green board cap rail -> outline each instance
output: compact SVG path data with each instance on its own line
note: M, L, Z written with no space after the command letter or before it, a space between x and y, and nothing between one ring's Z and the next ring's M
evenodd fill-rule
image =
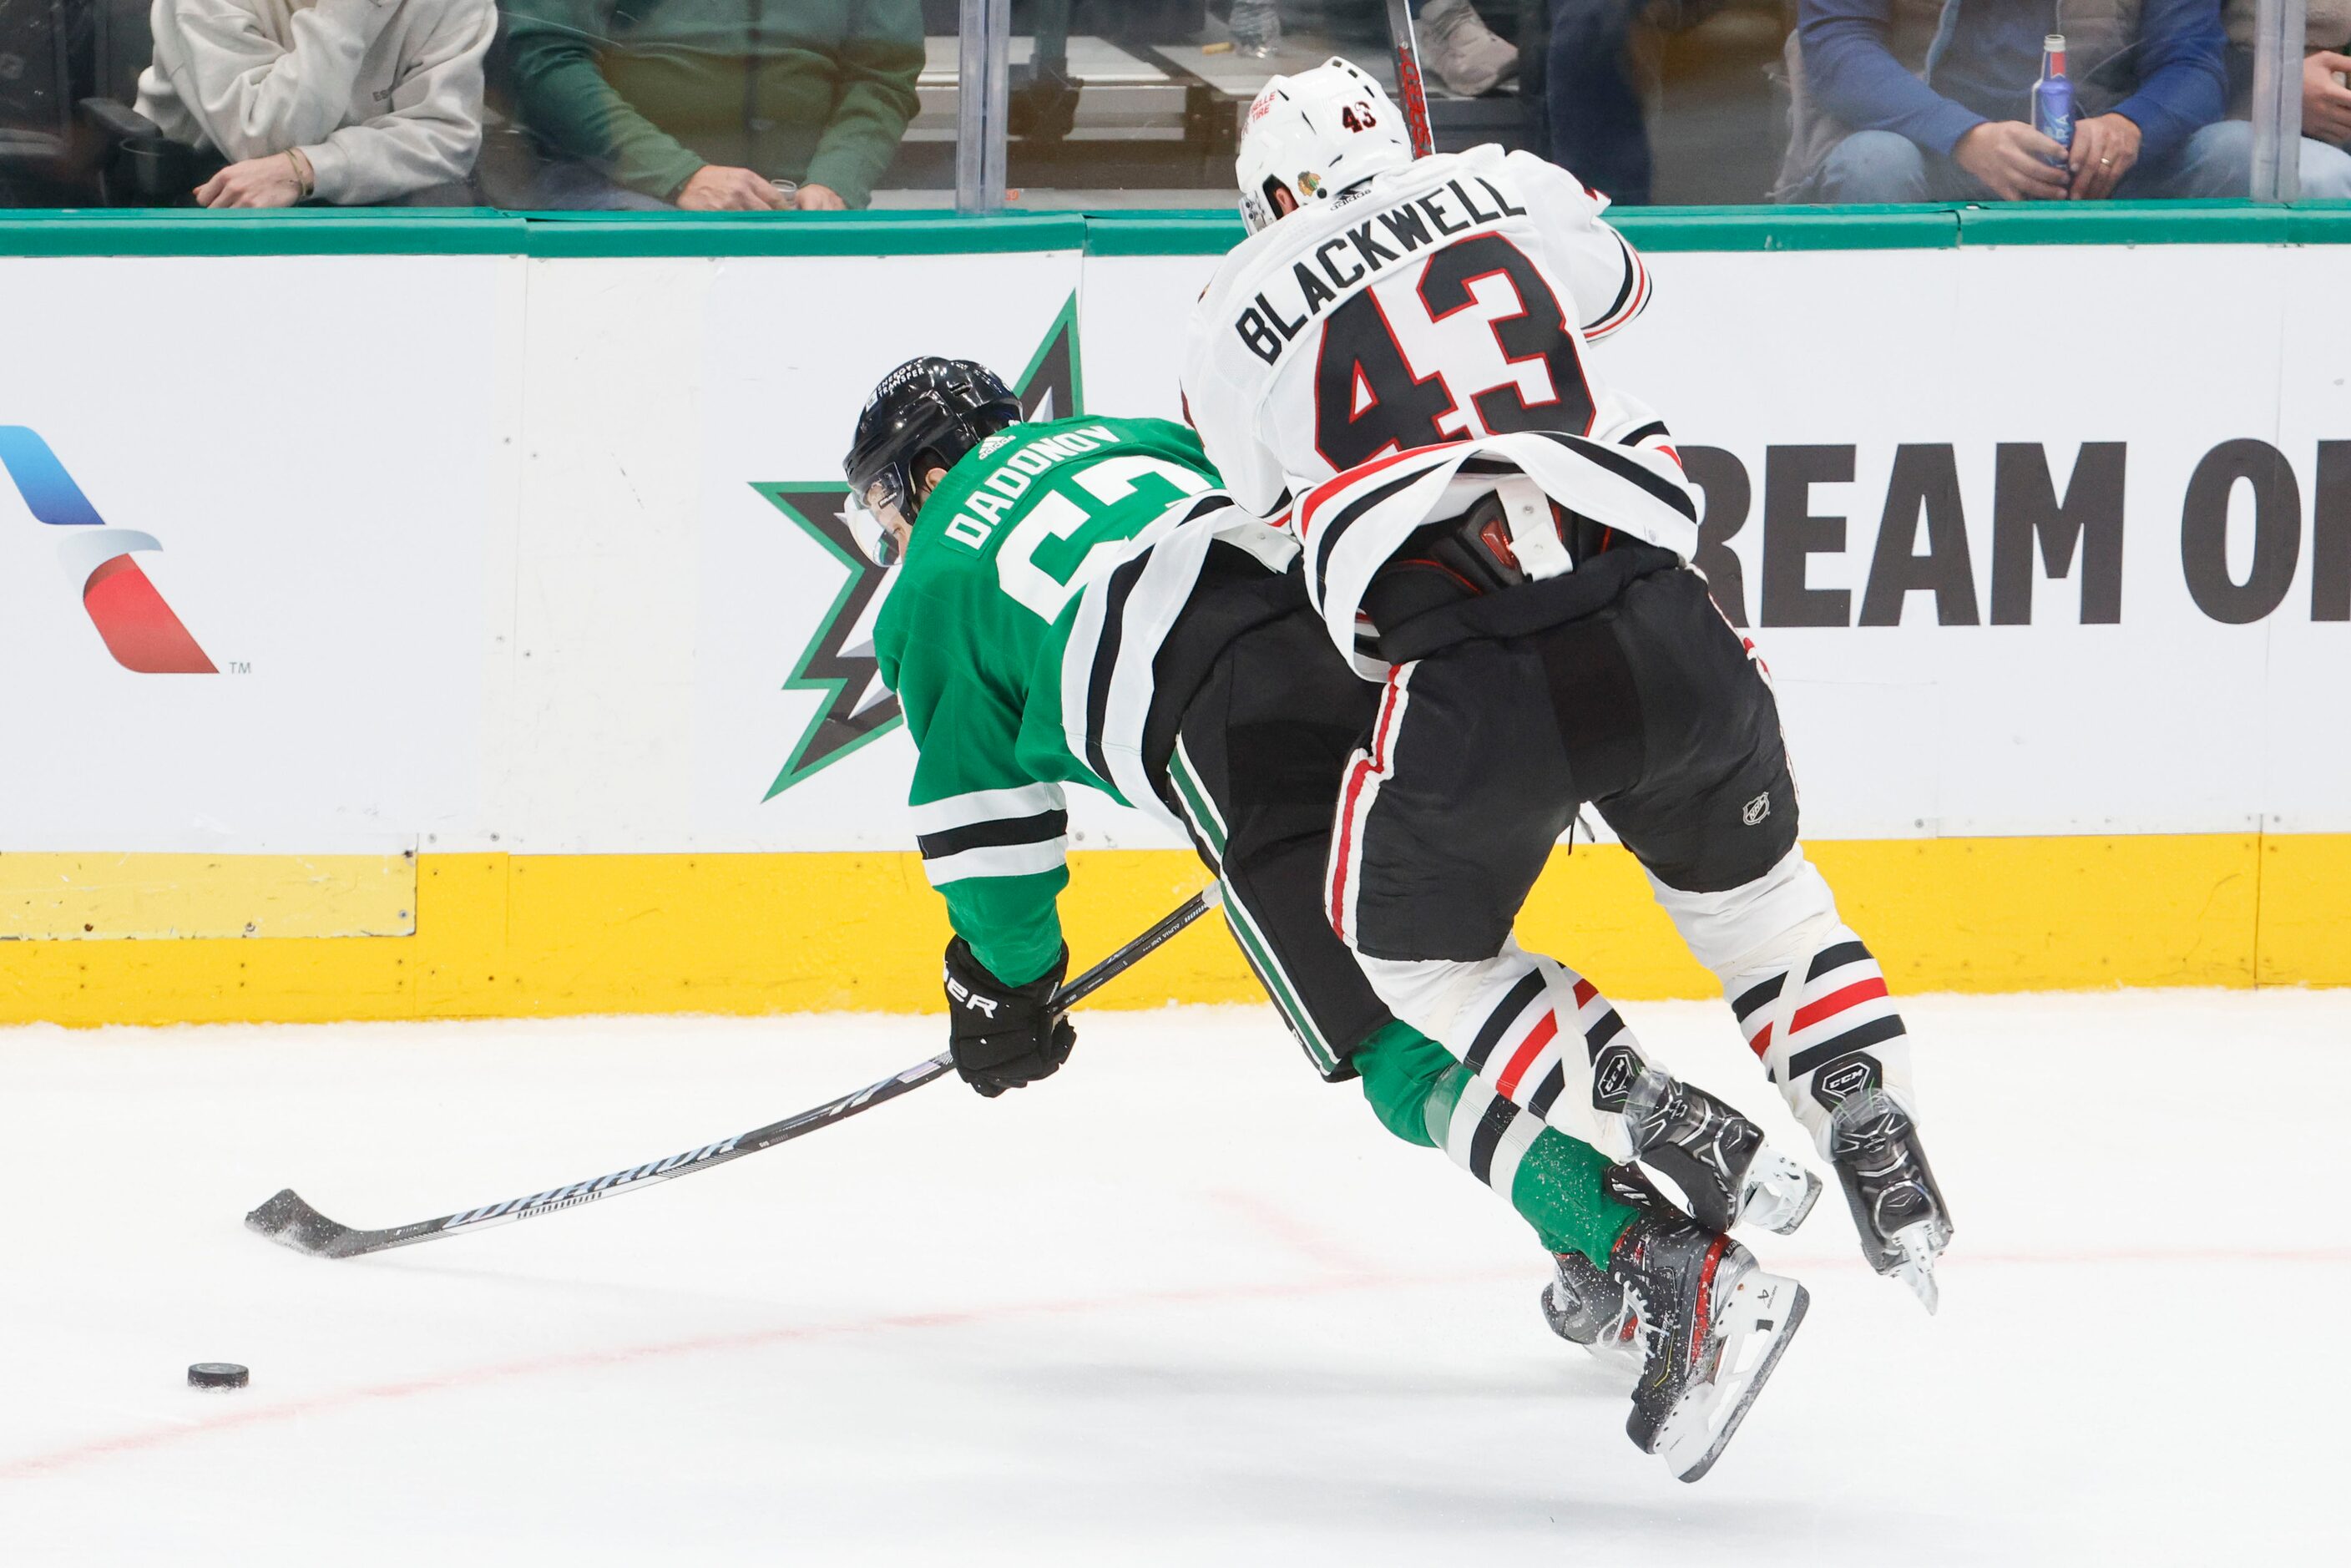
M1220 255L1245 237L1238 217L1227 209L1105 213L1044 211L968 216L932 211L750 214L512 213L490 209L300 209L279 211L24 210L0 213L0 257L289 256L298 255L517 255L539 257L877 256L1082 251L1094 256ZM2351 202L2265 204L2240 201L1819 207L1754 206L1614 208L1609 215L1636 245L1652 253L1916 249L2018 245L2351 244Z

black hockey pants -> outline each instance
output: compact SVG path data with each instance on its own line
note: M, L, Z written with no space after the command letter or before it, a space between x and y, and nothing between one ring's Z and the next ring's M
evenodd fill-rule
M1329 872L1331 922L1357 951L1374 957L1479 959L1499 951L1546 860L1583 801L1591 802L1650 872L1668 886L1700 893L1725 891L1761 876L1796 843L1797 808L1771 690L1693 570L1673 566L1635 579L1600 611L1521 636L1465 639L1396 668L1383 691L1372 745L1348 771Z
M1353 1077L1348 1055L1392 1017L1322 914L1321 890L1335 797L1341 775L1371 719L1379 694L1340 662L1294 578L1265 580L1259 601L1274 612L1236 632L1235 595L1199 597L1206 609L1188 612L1162 657L1162 684L1189 694L1154 716L1168 801L1189 826L1198 852L1225 883L1227 918L1248 961L1319 1072L1332 1082ZM1196 685L1168 669L1190 650L1207 664Z
M1907 1093L1907 1044L1875 958L1839 918L1829 889L1797 847L1797 806L1771 687L1750 648L1716 612L1698 574L1653 551L1608 603L1553 624L1456 641L1397 666L1384 688L1369 742L1350 763L1334 823L1325 911L1394 1014L1445 1043L1520 1107L1617 1160L1634 1153L1623 1113L1630 1087L1648 1065L1622 1018L1589 981L1557 961L1520 951L1510 933L1517 913L1582 802L1591 801L1640 862L1695 955L1720 978L1751 1046L1816 1140L1825 1140L1828 1113L1844 1095L1878 1084Z

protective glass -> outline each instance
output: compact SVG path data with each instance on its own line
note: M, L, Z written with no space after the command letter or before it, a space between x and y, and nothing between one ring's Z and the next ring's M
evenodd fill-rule
M893 472L872 482L862 497L853 492L845 500L842 519L862 554L879 567L888 568L896 565L902 554L901 541L911 526L904 507L904 491Z
M1847 28L1807 37L1788 0L1000 0L1009 16L1000 65L1010 85L996 184L1014 210L1202 208L1225 201L1250 103L1272 76L1295 76L1338 54L1374 77L1402 107L1401 81L1419 78L1437 150L1456 152L1488 141L1548 157L1625 210L1650 205L2034 202L2335 195L2351 178L2351 53L2340 10L2317 0L2133 8L2104 26L2069 3L2030 10L2002 5L1940 6L1948 44L1973 62L1965 73L1938 75L1931 94L1966 130L1957 141L1847 123L1857 82L1917 84L1922 47ZM2124 110L2135 104L2167 111L2144 130ZM1273 214L1248 204L1243 221L1259 227ZM977 30L962 42L975 55L991 46ZM952 96L955 83L926 77L926 89ZM1871 16L1892 16L1891 0L1870 0Z

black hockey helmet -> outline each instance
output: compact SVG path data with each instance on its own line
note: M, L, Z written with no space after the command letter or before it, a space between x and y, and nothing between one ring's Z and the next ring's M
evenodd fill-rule
M862 411L843 468L852 495L848 519L870 555L881 565L893 564L898 536L888 525L898 519L911 525L920 507L916 479L932 468L949 468L991 434L1019 422L1024 413L1016 396L992 371L974 361L926 356L903 363L882 380Z

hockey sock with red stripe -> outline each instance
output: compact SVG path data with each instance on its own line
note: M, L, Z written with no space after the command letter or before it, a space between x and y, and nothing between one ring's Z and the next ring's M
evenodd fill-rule
M1632 1158L1636 1151L1624 1114L1628 1092L1647 1065L1633 1032L1608 999L1587 980L1549 957L1526 953L1512 941L1492 958L1475 960L1397 960L1358 955L1363 969L1393 1013L1444 1042L1479 1081L1473 1092L1503 1101L1616 1162Z
M1411 1143L1442 1148L1459 1165L1512 1204L1551 1252L1578 1251L1604 1266L1612 1247L1637 1214L1611 1193L1604 1178L1611 1163L1597 1149L1554 1131L1472 1072L1441 1044L1402 1023L1391 1023L1374 1035L1352 1057L1372 1107L1391 1132Z
M1868 1088L1888 1088L1907 1097L1910 1080L1907 1031L1889 995L1880 965L1855 933L1840 925L1822 946L1796 965L1732 976L1725 990L1749 1044L1816 1140L1824 1136L1830 1113L1845 1098Z

